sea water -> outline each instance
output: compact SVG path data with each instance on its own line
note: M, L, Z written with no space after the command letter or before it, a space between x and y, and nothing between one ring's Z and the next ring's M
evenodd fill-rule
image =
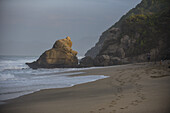
M95 75L75 76L69 76L72 75L85 74L82 72L68 72L69 71L80 70L84 70L84 68L63 68L47 69L40 69L34 70L28 67L25 63L34 61L39 57L32 57L4 56L0 56L0 103L5 100L12 99L23 95L28 94L44 89L59 88L70 87L79 84L95 81L100 79L107 78L107 76L101 75ZM86 69L91 69L89 68L85 68ZM64 72L66 72L68 73L64 73Z

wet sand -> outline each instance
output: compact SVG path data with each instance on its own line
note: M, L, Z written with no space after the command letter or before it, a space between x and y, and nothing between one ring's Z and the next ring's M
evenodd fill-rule
M6 104L0 106L0 113L170 113L170 68L168 68L168 65L162 65L150 63L140 63L136 64L132 64L116 66L112 66L103 68L86 70L80 71L85 73L75 76L92 75L103 75L109 76L111 77L93 82L78 85L68 88L52 89L44 90L27 95L14 99L6 101Z

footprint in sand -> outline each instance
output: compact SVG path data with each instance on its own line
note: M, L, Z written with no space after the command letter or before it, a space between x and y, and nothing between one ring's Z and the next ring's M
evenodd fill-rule
M113 102L112 100L110 104L115 105L116 105L116 103L113 99Z
M136 89L142 90L143 87L140 85L135 86L138 88Z
M133 102L130 104L135 106L138 105L137 103Z
M114 105L109 105L109 107L114 107Z
M135 91L140 92L141 92L141 89L138 89Z
M116 113L116 110L112 110L112 113Z
M142 102L143 101L137 100L134 101L133 102L132 100L131 105L135 105L135 106Z
M120 100L120 98L116 98L116 100Z
M121 95L117 96L120 98L123 96Z
M120 79L116 79L116 81L121 82L121 80Z
M124 109L128 109L128 106L124 107L119 108L123 110Z
M118 93L122 92L122 88L120 87L118 87L117 90Z
M126 83L124 82L120 83L120 85L122 86Z
M136 77L140 75L132 74L131 77Z
M137 93L137 95L140 99L145 100L146 99L144 95L145 94L139 93Z
M120 100L123 96L124 95L118 95L116 98L116 100Z
M101 109L97 109L100 111L105 110L105 108L99 108Z
M128 109L128 106L126 106L125 109Z
M143 100L147 99L143 96L139 97Z
M139 83L135 83L136 87L138 84Z

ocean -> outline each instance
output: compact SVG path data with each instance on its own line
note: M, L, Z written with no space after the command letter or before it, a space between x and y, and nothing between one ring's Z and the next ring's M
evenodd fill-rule
M28 67L25 63L35 61L38 57L18 56L0 56L0 103L3 103L3 101L10 99L16 98L20 96L28 94L45 89L58 88L71 87L75 85L94 81L101 79L107 78L107 76L101 75L96 75L76 76L69 76L72 75L76 75L84 73L85 72L69 72L67 71L72 71L89 69L93 69L95 67L91 68L65 68L45 69L38 69L34 70ZM63 73L63 72L67 72L68 73Z

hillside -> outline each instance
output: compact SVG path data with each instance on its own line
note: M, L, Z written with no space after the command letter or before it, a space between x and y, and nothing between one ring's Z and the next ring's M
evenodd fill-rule
M169 9L170 4L169 0L142 0L142 2L132 9L125 15L116 23L114 25L104 32L102 34L99 40L93 48L88 51L85 55L85 56L89 56L93 58L94 60L94 64L97 65L112 65L122 63L135 62L146 61L146 54L149 53L151 54L151 60L153 61L162 59L169 58L170 50L170 38L169 40L170 32L170 7Z

